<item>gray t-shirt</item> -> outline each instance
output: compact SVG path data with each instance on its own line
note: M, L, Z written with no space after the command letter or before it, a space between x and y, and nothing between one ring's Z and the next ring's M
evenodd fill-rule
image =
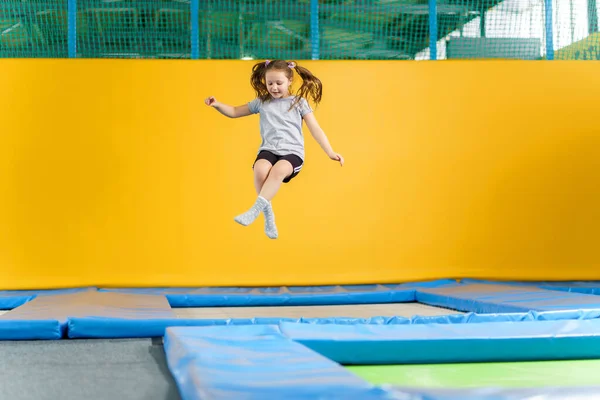
M278 155L295 154L304 160L304 140L302 130L303 116L313 111L304 97L291 111L290 107L296 96L289 96L285 98L277 99L271 98L269 101L263 102L258 98L248 103L250 112L254 114L260 113L260 133L262 138L262 142L258 151L266 150Z

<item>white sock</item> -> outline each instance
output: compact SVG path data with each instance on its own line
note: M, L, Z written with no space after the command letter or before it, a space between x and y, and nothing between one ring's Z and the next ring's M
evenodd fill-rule
M244 226L247 226L254 222L259 215L261 211L263 211L269 203L265 198L259 196L256 201L250 209L246 212L235 217L234 220L238 223Z
M269 202L263 211L265 218L265 232L268 237L272 239L276 239L278 237L278 233L277 228L275 224L275 216L272 207L271 203Z

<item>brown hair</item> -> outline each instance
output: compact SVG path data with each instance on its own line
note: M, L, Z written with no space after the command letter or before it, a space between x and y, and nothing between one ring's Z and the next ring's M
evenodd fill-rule
M270 97L265 81L266 72L270 70L283 71L290 81L293 77L294 69L302 79L302 84L296 94L296 98L290 109L294 107L299 102L301 98L305 98L306 100L310 97L317 106L322 99L322 82L307 69L299 66L296 62L281 60L266 61L258 63L253 66L251 78L251 84L256 93L257 97L264 101L268 101Z

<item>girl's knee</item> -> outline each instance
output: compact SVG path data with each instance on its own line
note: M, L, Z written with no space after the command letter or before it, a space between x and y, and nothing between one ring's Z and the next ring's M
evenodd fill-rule
M274 165L270 173L272 175L276 177L281 180L284 180L287 176L291 175L293 171L293 167L291 163L286 160L281 160Z
M268 176L270 171L272 167L271 163L266 160L262 159L257 161L254 165L254 169L255 175L260 177L264 177Z

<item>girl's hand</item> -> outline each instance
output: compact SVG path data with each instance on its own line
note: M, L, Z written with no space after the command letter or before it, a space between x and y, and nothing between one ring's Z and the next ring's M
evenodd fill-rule
M216 107L218 104L217 100L215 99L216 98L211 96L205 99L205 103L207 106Z
M336 153L333 153L329 155L330 158L335 161L339 161L342 167L344 163L344 159L340 154Z

